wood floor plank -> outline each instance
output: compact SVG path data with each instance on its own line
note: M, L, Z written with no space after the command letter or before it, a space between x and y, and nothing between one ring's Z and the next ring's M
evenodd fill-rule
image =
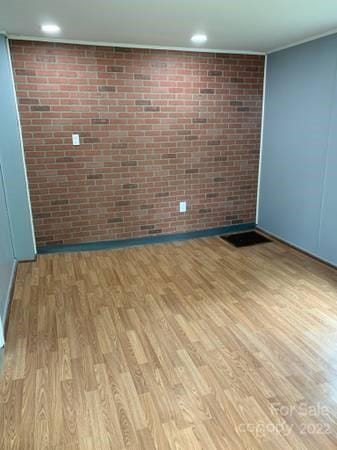
M310 258L278 242L238 249L215 237L188 241L116 250L48 255L39 255L35 262L19 264L9 323L3 371L0 375L0 448L73 450L94 449L179 449L183 450L246 449L337 449L337 356L336 349L337 327L337 271Z

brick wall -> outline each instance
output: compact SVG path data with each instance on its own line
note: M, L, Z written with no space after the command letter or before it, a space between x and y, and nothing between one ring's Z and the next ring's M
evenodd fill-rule
M195 230L253 221L255 217L264 60L263 56L233 55L145 50L12 41L11 48L23 135L36 235L39 245L127 238L155 234ZM80 133L81 146L72 146L71 133ZM178 203L187 200L188 210L185 214L178 213Z

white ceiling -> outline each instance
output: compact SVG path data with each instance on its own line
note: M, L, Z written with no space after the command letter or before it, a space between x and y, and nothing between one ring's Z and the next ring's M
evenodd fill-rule
M146 46L159 46L166 47L195 48L190 39L194 33L203 32L208 35L208 42L200 47L209 49L266 52L337 29L337 0L166 0L0 0L0 29L11 35L37 37L47 37L40 30L41 23L56 23L63 29L57 37L63 40L87 41L116 44L136 44Z

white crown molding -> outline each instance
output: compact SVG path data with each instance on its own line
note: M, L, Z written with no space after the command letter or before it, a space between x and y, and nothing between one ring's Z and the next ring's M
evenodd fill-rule
M284 46L269 50L266 51L266 54L269 54L283 50L299 45L318 39L332 35L337 33L337 28L332 30L319 34L303 39Z
M10 39L21 40L26 40L42 42L60 43L67 44L88 45L114 47L136 48L141 49L166 50L177 51L198 52L213 53L236 54L259 55L265 55L280 51L318 39L332 35L337 33L337 28L336 28L329 31L311 36L280 47L263 51L240 50L218 49L207 48L187 47L166 46L154 45L145 45L124 43L120 43L100 41L94 41L78 40L58 38L32 36L9 34L4 30L0 30L0 34L4 35Z
M55 38L45 37L25 36L10 34L6 35L10 39L35 41L42 42L61 43L66 44L89 45L99 46L114 47L119 47L141 49L166 50L177 51L197 52L210 53L238 54L255 55L265 55L265 52L260 52L245 50L230 50L220 49L189 47L162 46L156 45L147 45L131 44L97 41L74 40L70 39Z

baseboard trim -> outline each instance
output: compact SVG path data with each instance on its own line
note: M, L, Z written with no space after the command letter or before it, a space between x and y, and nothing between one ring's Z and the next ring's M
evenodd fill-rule
M36 262L37 258L37 253L34 253L34 257L31 259L26 259L18 260L18 263L22 264L21 263L25 264L28 263Z
M215 236L254 229L256 225L254 222L248 223L232 225L221 227L187 232L149 236L129 239L91 242L72 244L65 244L52 246L46 246L38 247L37 250L38 254L73 252L92 251L112 249L139 246L149 244L155 244L193 239L205 237Z
M286 245L299 252L304 254L329 267L335 270L337 269L337 265L335 265L329 261L322 258L317 255L306 250L301 247L294 244L284 239L279 236L272 233L256 225L256 229L264 234L269 237Z
M4 336L0 336L0 348L5 344L7 333L8 328L9 316L12 300L14 291L16 275L17 271L17 265L18 265L17 261L14 261L11 274L10 281L7 292L6 301L3 318L4 320L3 326L3 330L1 330L2 335Z

